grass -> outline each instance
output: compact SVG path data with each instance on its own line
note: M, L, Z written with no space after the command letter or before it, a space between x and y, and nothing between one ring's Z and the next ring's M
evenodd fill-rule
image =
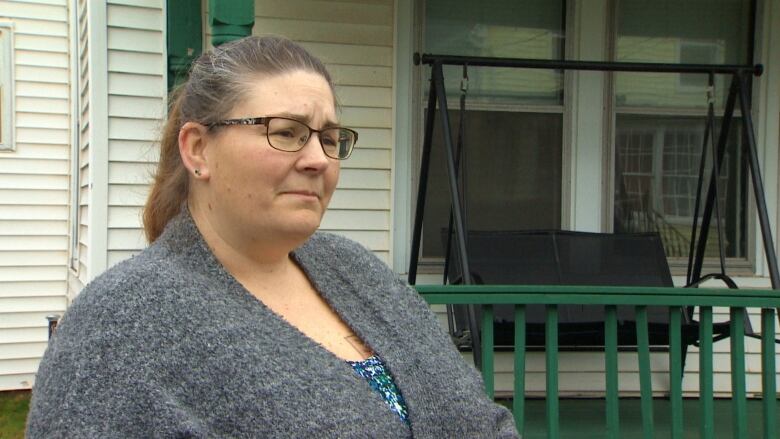
M0 439L23 439L26 419L29 408L31 391L9 391L7 392L0 392Z

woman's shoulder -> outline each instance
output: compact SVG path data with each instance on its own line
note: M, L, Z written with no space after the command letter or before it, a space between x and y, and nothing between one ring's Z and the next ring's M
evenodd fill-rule
M138 254L116 264L99 275L85 286L75 299L70 308L77 307L83 304L89 303L111 301L120 301L126 304L127 296L136 296L150 289L154 284L167 281L173 277L167 275L171 270L171 261L160 255L159 250L154 247L149 247Z
M174 314L177 307L182 307L188 295L189 286L196 282L197 275L183 268L179 262L155 246L151 246L138 254L111 267L91 281L82 289L69 306L62 319L62 324L58 331L63 330L63 334L74 335L78 338L95 336L102 337L99 333L107 327L123 331L143 325L148 322Z

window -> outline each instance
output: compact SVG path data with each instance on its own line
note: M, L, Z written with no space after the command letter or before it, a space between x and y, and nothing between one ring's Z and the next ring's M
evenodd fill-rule
M14 150L13 98L14 94L13 79L13 27L12 23L4 22L0 22L0 150Z
M463 175L467 224L469 230L559 229L561 222L562 155L564 114L562 72L546 70L485 68L469 68L466 110L463 115L458 108L462 67L445 67L444 72L450 119L456 142L458 125L463 117L464 137ZM424 14L424 53L476 56L548 59L563 59L566 4L563 0L519 2L506 0L492 1L489 8L483 3L465 0L426 0ZM422 258L443 258L445 245L444 234L448 223L450 200L442 134L437 113L433 142L423 230ZM425 69L421 79L426 97L430 69Z
M707 108L707 75L639 73L617 73L614 78L614 140L615 144L614 227L615 232L655 231L660 232L668 257L685 257L688 253ZM722 64L751 64L753 5L752 0L714 0L704 3L680 2L676 0L659 0L651 3L639 0L618 0L616 7L616 35L613 44L613 57L616 61L637 62ZM746 254L746 180L742 172L744 159L741 154L740 119L735 113L719 180L720 204L725 236L726 257L744 258ZM715 75L715 113L722 114L730 77ZM717 257L717 225L713 218L706 257ZM716 140L720 121L716 119Z

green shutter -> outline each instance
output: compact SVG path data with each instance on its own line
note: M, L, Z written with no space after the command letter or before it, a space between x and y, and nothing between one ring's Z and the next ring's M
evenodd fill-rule
M212 42L213 46L217 46L223 43L251 35L254 22L254 0L211 0L209 3L209 22L212 32Z
M201 4L200 0L167 0L167 48L168 90L172 89L186 79L191 63L202 53L203 41L202 35Z

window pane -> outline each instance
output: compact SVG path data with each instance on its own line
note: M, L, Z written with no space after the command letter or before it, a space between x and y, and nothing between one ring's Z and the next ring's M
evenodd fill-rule
M466 209L467 226L471 230L501 230L556 229L560 227L562 114L488 111L467 111L464 129ZM437 122L434 133L423 234L423 257L444 257L443 231L447 226L450 209L450 196L441 127ZM454 135L452 140L456 142L460 112L454 110L449 112Z
M488 3L468 0L427 0L425 15L425 52L439 54L497 57L552 59L562 59L564 44L564 23L565 9L563 1L531 0L520 2L509 0L495 0ZM560 72L548 70L481 68L470 68L469 73L469 94L472 103L540 103L558 105L562 104L563 77ZM446 88L451 97L455 98L460 88L461 68L448 68L445 72Z
M707 75L655 73L621 73L615 75L615 198L614 231L656 231L661 233L668 257L683 257L688 255L695 205L707 106ZM718 64L747 64L751 62L752 0L698 0L694 1L660 0L649 2L638 0L617 0L615 57L616 61L669 63ZM726 256L745 257L746 209L746 182L740 144L741 125L736 117L731 126L721 174L718 179L720 191L719 202L725 236ZM715 75L715 114L722 114L730 78L726 75ZM713 215L705 257L718 256L717 224ZM720 127L720 117L716 121L716 132ZM709 171L712 165L708 161L704 167ZM705 177L705 189L709 180Z
M614 231L619 232L656 231L662 236L667 257L687 257L689 249L705 123L704 117L689 117L617 115L616 166ZM739 119L733 119L719 181L719 199L725 235L725 248L727 257L745 257L745 228L746 188L740 142L741 125ZM713 215L705 257L718 257L717 224ZM707 170L711 170L711 145L707 143L709 159L705 164ZM721 120L717 118L715 130L719 131ZM702 199L699 211L700 220L704 203ZM705 179L705 189L709 180Z
M669 0L620 0L617 7L617 35L615 60L626 62L689 63L716 64L746 64L750 62L751 0L705 0L691 1ZM707 81L706 75L655 73L620 73L615 76L616 105L620 106L705 108L707 103L705 92ZM716 102L719 107L723 105L730 78L723 75L715 75Z

